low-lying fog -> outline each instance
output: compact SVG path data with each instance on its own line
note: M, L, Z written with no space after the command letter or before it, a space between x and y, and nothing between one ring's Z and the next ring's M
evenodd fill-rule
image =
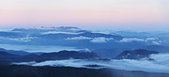
M117 60L113 59L109 60L101 60L97 59L93 60L79 59L60 60L56 60L40 62L39 63L37 62L28 62L14 63L12 64L23 65L40 66L64 66L73 67L82 68L80 67L87 68L95 69L104 68L108 68L117 69L133 71L137 71L154 72L165 73L169 73L169 54L154 54L149 57L154 60L145 59L137 60L124 59L122 60Z
M47 50L48 54L50 52L57 52L63 50L63 49L68 50L80 50L82 49L78 49L74 47L58 46L45 46L35 45L37 46L33 45L20 45L6 44L0 44L0 47L8 50L21 50L26 51L31 53L32 52L46 52Z

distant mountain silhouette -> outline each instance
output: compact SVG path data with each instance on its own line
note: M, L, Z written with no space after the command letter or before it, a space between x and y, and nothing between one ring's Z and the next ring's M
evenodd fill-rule
M64 50L64 51L49 53L44 53L40 55L33 54L33 53L23 56L16 55L5 52L0 52L0 59L1 63L6 62L10 63L11 62L16 62L31 61L36 61L40 62L38 61L54 60L60 60L73 58L76 59L87 59L96 58L98 57L95 53L91 52L84 52L72 51L68 51Z
M157 51L161 53L169 53L169 47L168 46L158 45L150 45L142 48L144 48L144 49L153 51Z
M120 54L114 58L117 59L139 59L149 57L149 55L153 54L157 54L159 53L155 51L151 51L142 49L138 49L138 50L129 51L125 51Z
M0 64L7 64L14 61L18 61L19 60L21 56L16 55L12 54L6 52L0 51Z
M114 38L116 40L121 40L123 37L119 35L105 34L99 33L85 32L81 34L78 35L81 36L90 37L94 38L99 37L112 38Z
M0 47L0 51L6 52L11 54L23 56L26 55L30 54L29 53L25 51L12 50L8 50L1 48Z
M1 58L5 57L3 58L8 57L16 57L18 55L11 54L6 52L0 51L0 56Z
M72 51L68 51L64 50L64 51L49 53L45 53L40 55L41 58L48 59L67 59L71 58L80 59L93 58L98 57L95 53L91 52L82 52Z
M73 58L76 59L87 59L99 57L94 53L92 52L84 52L72 51L68 51L64 50L64 51L49 53L44 53L40 55L30 54L23 57L23 59L31 61L39 61L54 60L60 60Z

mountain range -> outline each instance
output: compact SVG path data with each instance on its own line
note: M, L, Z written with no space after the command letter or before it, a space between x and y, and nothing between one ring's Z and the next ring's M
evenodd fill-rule
M35 61L39 61L37 62L41 61L54 60L62 60L74 58L75 59L89 59L94 58L92 59L100 57L95 54L96 53L90 52L84 52L70 51L62 50L64 51L49 53L43 53L40 55L35 54L31 53L27 55L24 55L20 56L22 55L17 55L9 53L2 51L0 51L0 64L2 64L14 62L22 62Z
M0 31L0 47L3 48L7 49L9 54L14 52L9 50L21 51L34 52L44 52L49 53L49 51L44 50L50 46L54 49L50 48L51 51L59 51L57 50L56 50L58 46L61 47L69 47L74 48L75 51L88 49L86 50L92 51L101 57L110 58L116 57L117 55L126 50L144 49L147 50L153 51L157 51L161 53L169 53L169 49L168 44L169 46L168 33L166 32L144 32L124 31L111 31L108 33L101 32L97 31L84 30L77 27L68 27L64 26L58 27L45 27L41 26L43 27L33 28L15 28L9 31ZM26 55L28 53L22 52L16 52L16 54ZM40 48L38 48L42 50L35 49L39 47L36 46L43 46ZM17 48L14 46L18 46L19 49L15 49ZM24 46L25 47L20 47L20 46ZM7 46L5 45L9 45L9 47Z
M1 49L0 54L0 64L5 64L13 62L24 62L35 61L39 62L51 60L64 60L73 58L74 59L98 59L102 60L106 59L106 58L98 56L97 54L93 52L89 52L75 51L69 51L65 50L57 52L47 53L43 53L39 54L35 53L28 53L27 51L27 55L23 54L25 55L18 54L20 55L9 53L7 52L9 51L2 51ZM137 60L145 58L151 59L148 57L153 54L157 54L160 52L146 50L144 49L139 49L135 50L127 50L122 52L114 58L112 59L133 59ZM22 52L21 50L20 52Z

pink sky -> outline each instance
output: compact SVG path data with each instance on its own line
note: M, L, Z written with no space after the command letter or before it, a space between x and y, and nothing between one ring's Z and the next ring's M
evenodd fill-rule
M121 25L128 24L126 25L135 24L157 24L168 25L169 21L169 1L167 0L115 0L49 0L11 0L1 0L0 3L0 26L3 25L30 25L28 24L35 25L46 25L55 24L59 25L70 24L70 25L77 24L83 25L88 24L116 24Z

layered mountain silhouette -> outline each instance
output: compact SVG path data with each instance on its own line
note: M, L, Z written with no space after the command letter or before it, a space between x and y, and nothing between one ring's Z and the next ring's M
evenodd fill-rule
M0 64L7 64L14 61L18 61L20 58L20 56L18 55L11 54L6 52L0 51Z
M33 54L33 53L23 56L12 54L6 52L0 51L0 62L1 64L5 63L16 62L31 61L39 61L54 60L61 60L73 58L76 59L85 59L96 58L98 57L95 53L91 52L84 52L72 51L68 51L64 50L64 51L49 53L43 53L40 55Z
M160 52L146 50L142 49L137 49L139 50L128 50L123 52L114 58L117 59L136 59L147 58L152 54L157 54Z
M1 48L0 47L0 51L6 52L11 54L23 56L26 55L30 54L29 53L25 51L12 50L8 50Z

